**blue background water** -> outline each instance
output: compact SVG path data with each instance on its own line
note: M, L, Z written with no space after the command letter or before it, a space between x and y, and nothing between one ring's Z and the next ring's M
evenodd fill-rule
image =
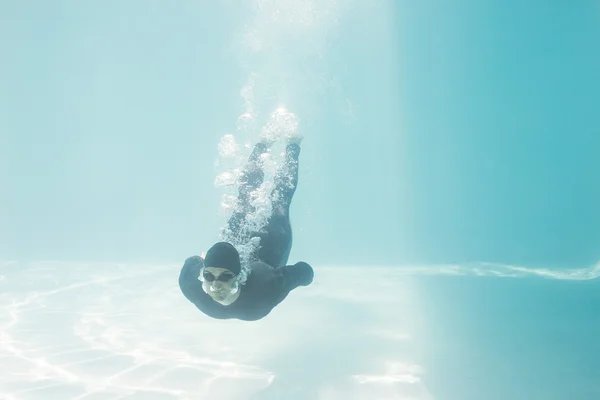
M239 94L250 72L262 74L269 85L287 84L286 89L263 93L256 101L263 116L281 102L299 116L305 137L301 186L295 203L296 251L319 263L373 262L387 264L483 260L565 267L587 265L597 261L600 192L597 176L600 121L595 111L600 95L600 53L595 50L600 33L598 2L454 2L450 4L395 2L329 2L313 6L316 16L330 8L332 14L294 35L294 26L286 30L273 26L272 19L256 20L267 29L260 37L275 44L255 54L240 45L244 25L255 19L250 2L179 3L109 2L92 6L70 1L46 2L2 2L2 62L1 153L3 189L0 238L2 258L174 260L209 244L222 221L215 215L219 194L212 186L217 143L222 134L235 131L235 122L243 107ZM280 6L290 15L311 5L289 1Z
M292 257L320 265L388 265L398 269L408 265L491 262L561 270L593 266L599 258L600 227L600 122L596 107L600 101L600 7L598 2L529 1L453 2L364 1L280 2L278 18L269 12L272 2L175 2L109 1L93 4L72 1L0 3L0 178L0 260L26 262L47 259L64 261L179 262L211 245L224 221L217 213L221 193L213 185L218 142L225 133L234 132L244 105L239 93L253 73L260 77L254 103L261 123L276 106L283 104L300 117L304 137L300 183L292 210L295 239ZM598 398L600 378L597 311L600 305L597 282L462 278L424 278L422 290L431 308L425 315L444 337L431 336L428 385L436 399L480 398L485 390L503 398ZM246 42L249 26L262 47L256 52ZM451 371L457 361L468 373L457 382Z

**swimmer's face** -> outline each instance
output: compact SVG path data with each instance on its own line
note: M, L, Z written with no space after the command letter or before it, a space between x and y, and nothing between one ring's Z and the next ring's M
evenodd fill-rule
M227 298L231 293L234 288L235 282L235 275L229 270L224 268L214 267L205 267L202 272L201 279L203 283L203 287L204 291L217 301L221 301Z

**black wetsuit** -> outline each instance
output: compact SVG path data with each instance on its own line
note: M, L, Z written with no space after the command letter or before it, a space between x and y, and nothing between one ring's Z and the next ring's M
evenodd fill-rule
M272 202L272 213L265 227L257 232L247 230L246 217L254 211L250 201L251 193L262 184L264 176L260 162L260 156L268 150L264 143L258 143L254 148L243 174L238 197L238 208L229 221L224 235L233 245L244 244L254 237L260 237L260 245L250 257L250 271L245 284L240 286L240 295L234 303L225 306L213 300L202 288L202 282L197 279L203 266L202 257L194 256L187 259L180 273L179 284L184 296L201 311L211 317L221 319L235 318L248 321L262 319L296 287L311 284L313 277L313 270L307 263L301 262L291 265L287 265L292 243L292 233L289 215L289 209L298 181L298 159L301 148L296 144L290 144L286 146L285 165L276 173L275 186L271 194Z

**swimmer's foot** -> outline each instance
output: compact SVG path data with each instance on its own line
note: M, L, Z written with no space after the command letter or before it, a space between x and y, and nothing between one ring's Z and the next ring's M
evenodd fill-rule
M265 144L266 148L270 148L276 141L276 138L264 136L262 134L261 137L259 139L259 143Z
M282 135L282 136L288 144L300 145L303 140L303 135L296 133L289 134ZM278 137L274 135L270 134L261 134L260 139L259 137L259 142L264 144L268 149L277 141Z
M277 141L278 137L277 132L271 129L263 129L263 130L260 135L259 140L260 142L266 144L268 148L269 147L270 147Z
M289 145L291 144L300 145L303 139L303 135L302 135L295 132L294 133L287 135L286 136L287 144Z

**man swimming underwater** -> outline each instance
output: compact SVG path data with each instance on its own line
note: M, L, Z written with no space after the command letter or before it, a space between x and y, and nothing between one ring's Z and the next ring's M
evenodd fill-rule
M252 238L260 238L259 244L250 257L247 276L243 275L239 251L229 242L220 242L213 245L206 253L204 259L198 256L192 256L185 261L179 277L179 285L184 296L206 315L219 319L237 319L249 321L259 320L269 314L271 310L286 298L290 291L300 286L307 286L313 281L313 268L305 262L287 265L292 243L292 234L289 213L290 206L298 181L298 161L302 137L295 135L287 138L284 164L275 176L275 185L271 194L272 206L271 214L264 228L256 232L247 232L246 217L255 210L251 203L251 194L263 183L264 175L262 168L261 155L267 152L274 140L263 139L255 145L241 177L238 199L238 206L228 222L229 237L236 237L238 241L249 243Z

